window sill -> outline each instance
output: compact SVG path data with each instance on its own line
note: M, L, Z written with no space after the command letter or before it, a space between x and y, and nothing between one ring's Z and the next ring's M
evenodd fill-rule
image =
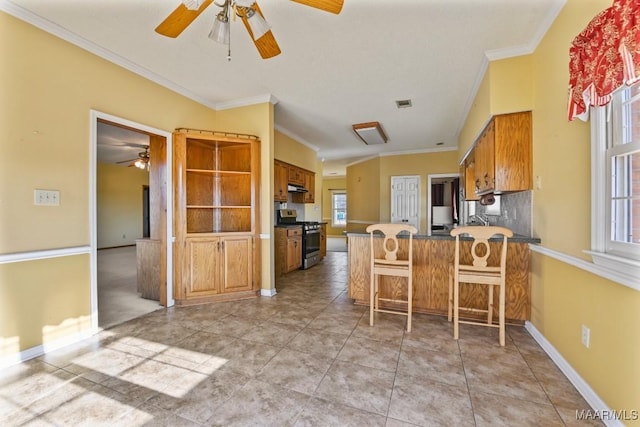
M591 255L594 261L592 262L553 250L540 245L533 244L529 244L530 249L535 252L548 256L617 283L640 292L640 264L636 261L599 252L587 251L583 252Z
M635 260L597 251L586 250L582 252L591 255L595 268L600 270L608 276L605 277L613 276L613 280L628 286L640 291L640 262Z

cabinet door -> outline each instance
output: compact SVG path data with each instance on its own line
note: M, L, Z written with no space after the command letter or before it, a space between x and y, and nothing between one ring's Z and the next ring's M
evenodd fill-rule
M495 123L493 120L489 123L486 132L484 152L485 158L485 174L483 175L484 181L483 183L485 191L493 191L495 187Z
M198 297L211 295L219 293L218 274L218 250L220 242L218 238L196 238L196 239L186 239L187 265L185 269L186 273L184 276L186 297Z
M308 191L304 195L304 203L315 203L315 174L310 172L305 172L304 175L305 187Z
M295 203L315 203L315 173L307 171L302 171L303 177L304 188L308 191L304 193L294 193L291 200Z
M532 188L532 157L531 112L520 112L495 117L495 189L503 191L515 191L528 190Z
M286 202L288 198L288 191L287 187L288 183L288 170L287 165L281 163L277 161L274 164L274 201Z
M295 166L289 165L288 168L288 183L304 186L304 177L302 169L299 168Z
M469 158L471 159L466 159L464 163L461 167L461 173L464 191L465 200L478 200L481 198L476 195L475 172L475 161L473 157Z
M287 237L287 267L286 271L289 272L296 269L300 268L302 264L302 238L299 236L292 237Z
M252 236L226 236L220 238L221 243L219 255L220 261L221 287L221 292L251 291L253 287L253 240Z

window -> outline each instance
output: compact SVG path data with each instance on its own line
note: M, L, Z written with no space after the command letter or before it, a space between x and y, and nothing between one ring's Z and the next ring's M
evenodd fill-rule
M607 107L593 108L592 121L592 251L588 251L593 257L595 263L632 275L640 273L640 81L630 87L625 86L614 93L612 101Z
M332 197L331 195L332 205L332 227L346 227L347 221L347 196L345 191L332 191Z

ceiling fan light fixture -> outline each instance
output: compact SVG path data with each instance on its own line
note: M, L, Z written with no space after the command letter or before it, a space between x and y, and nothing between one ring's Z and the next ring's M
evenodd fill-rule
M270 30L270 26L263 17L252 8L248 8L246 14L246 18L251 30L254 40L258 40L263 36Z
M223 44L228 45L230 41L230 26L229 19L225 11L221 11L217 16L214 22L212 29L207 37L219 43Z
M355 124L351 126L357 135L365 144L370 145L376 145L385 144L388 140L387 136L381 126L379 122L369 122L365 123Z
M148 160L143 159L139 159L134 162L134 166L135 166L140 169L144 170L148 170L149 166L149 164Z

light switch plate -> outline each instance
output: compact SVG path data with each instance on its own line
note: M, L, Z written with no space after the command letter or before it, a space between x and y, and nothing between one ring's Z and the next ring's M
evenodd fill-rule
M34 205L43 206L60 206L60 192L57 190L52 190L34 189Z

